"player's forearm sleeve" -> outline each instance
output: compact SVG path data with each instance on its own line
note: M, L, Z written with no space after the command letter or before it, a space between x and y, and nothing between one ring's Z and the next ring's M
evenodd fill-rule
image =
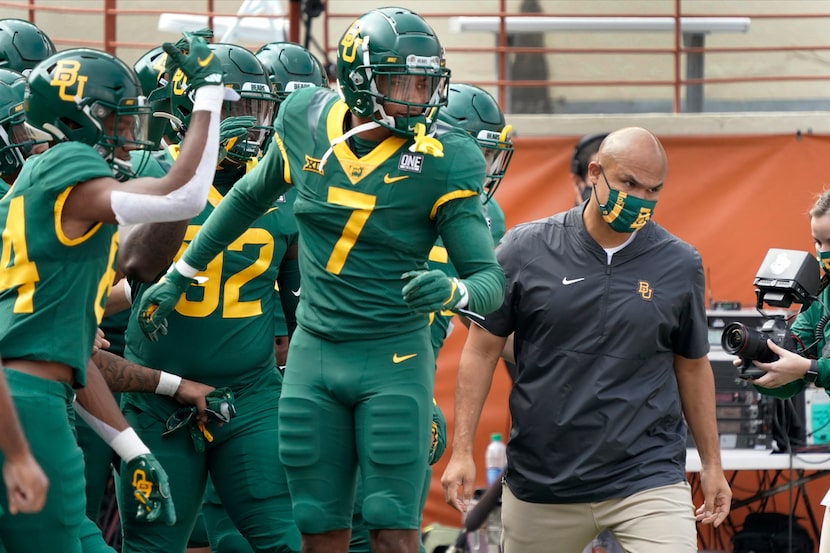
M206 86L197 90L194 102L194 111L207 111L211 114L207 138L200 160L192 177L180 187L165 195L140 194L127 191L116 190L111 193L111 207L119 224L124 225L151 222L164 222L177 221L194 217L200 213L205 205L209 188L214 178L219 139L219 112L223 101L224 87L218 86Z
M261 163L238 181L207 219L181 258L189 265L199 270L203 270L213 258L246 230L252 222L268 210L288 186L281 178L281 173L274 174L265 170L268 165Z
M478 196L448 202L438 211L439 230L453 265L466 286L469 300L466 309L482 315L489 313L500 307L503 300L505 284L504 274L495 257L493 241L483 217L482 207Z

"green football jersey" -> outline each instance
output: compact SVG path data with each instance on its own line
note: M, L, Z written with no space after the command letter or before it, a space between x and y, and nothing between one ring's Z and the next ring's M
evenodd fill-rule
M297 192L294 209L299 229L299 264L303 291L297 311L297 323L311 332L338 341L372 336L377 338L410 332L427 324L427 315L414 313L402 299L403 273L426 269L428 254L439 235L439 226L454 223L442 219L441 208L445 203L458 199L478 199L483 181L483 158L476 142L465 133L453 130L437 137L443 146L443 158L410 150L414 140L396 136L388 137L365 156L358 158L345 141L335 144L324 167L321 163L333 140L343 134L344 122L350 115L347 105L332 91L317 88L297 91L290 96L280 111L276 125L276 137L287 172Z
M102 319L107 298L116 273L117 225L99 223L91 227L82 237L71 239L65 236L60 227L62 208L69 193L77 183L100 177L112 177L112 169L92 147L81 143L67 142L58 144L45 152L27 160L11 191L0 202L0 223L3 227L0 261L0 349L4 358L21 358L64 363L73 368L76 387L86 385L86 363L90 357L97 326Z
M274 367L274 312L279 300L274 289L280 263L288 247L296 241L296 230L290 210L283 210L284 203L277 202L266 214L259 218L238 238L208 264L197 276L202 282L190 286L168 318L168 334L157 342L151 342L142 334L137 323L138 311L133 309L126 337L127 345L126 354L129 359L151 367L159 367L184 377L215 386L243 386L259 377L262 371ZM202 213L190 221L178 257L223 197L216 187L212 187L208 196L208 203ZM141 285L135 293L134 306L147 285Z

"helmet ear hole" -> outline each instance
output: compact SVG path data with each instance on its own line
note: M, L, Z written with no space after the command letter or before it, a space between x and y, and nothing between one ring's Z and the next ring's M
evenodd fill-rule
M82 128L80 124L74 120L63 117L58 119L60 126L69 130L72 131Z
M349 80L355 87L359 87L363 85L366 80L361 72L354 70L349 73Z

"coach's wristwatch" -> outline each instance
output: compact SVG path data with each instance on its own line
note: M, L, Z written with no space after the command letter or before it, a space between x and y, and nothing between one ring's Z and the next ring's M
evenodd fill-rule
M810 361L810 366L808 370L803 377L803 380L808 383L815 383L819 375L818 368L818 361L814 359Z

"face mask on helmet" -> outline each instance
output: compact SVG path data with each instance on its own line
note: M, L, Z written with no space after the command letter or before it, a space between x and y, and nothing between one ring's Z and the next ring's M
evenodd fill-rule
M257 121L249 131L248 140L237 144L224 160L241 165L254 157L258 157L271 135L271 128L276 97L267 70L256 56L248 50L238 45L226 43L218 43L208 45L222 65L225 86L232 88L239 93L240 99L235 102L223 102L222 117L253 116ZM179 69L172 78L170 89L171 107L171 114L179 119L184 129L188 126L193 107L192 99L186 91L187 85L186 78Z
M31 152L31 148L34 143L33 137L26 126L22 123L18 124L8 125L4 123L0 123L0 177L4 177L14 175L19 171L23 164L25 158Z
M91 112L97 111L103 116L101 120L102 132L100 140L94 147L110 164L113 169L114 176L119 180L127 180L141 175L142 167L134 167L129 153L138 150L152 150L156 148L154 142L146 138L150 115L148 106L145 101L133 108L125 107L115 110L91 108Z
M14 178L22 166L23 162L31 153L32 149L38 142L34 138L30 128L25 125L25 113L23 107L23 102L26 85L26 78L20 73L5 69L0 69L0 176L7 178Z
M509 135L512 129L512 125L506 125L500 133L488 130L481 130L476 137L485 159L486 165L486 172L484 186L486 197L485 203L494 195L505 174L514 153L514 149Z
M242 98L235 102L223 102L223 117L252 116L256 119L255 125L248 129L247 139L243 141L238 141L232 149L227 152L226 161L239 165L247 163L250 159L257 158L264 149L272 133L271 123L276 100L272 97L264 98L257 96L251 97L247 96L243 86ZM248 85L253 83L244 83Z
M377 107L378 121L395 131L404 131L404 135L413 132L417 123L422 123L430 127L436 116L438 107L446 104L447 77L432 74L432 70L425 68L412 68L403 73L398 72L398 68L392 68L388 72L382 69L376 69L372 86Z
M151 109L151 113L157 113L170 114L170 97L163 89L168 83L167 76L165 71L166 67L167 55L160 47L156 47L143 55L133 66L142 88L143 93L148 97L148 103ZM172 128L168 118L153 115L149 120L147 137L159 148L163 138L168 144L178 143L179 137Z

